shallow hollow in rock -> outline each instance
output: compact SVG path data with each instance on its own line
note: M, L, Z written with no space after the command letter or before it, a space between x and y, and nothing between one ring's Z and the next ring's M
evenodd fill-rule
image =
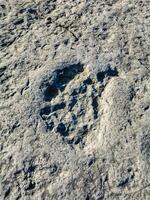
M47 87L44 92L44 99L45 101L49 101L53 98L55 98L58 94L58 90L55 86L51 85L47 86Z
M80 63L77 64L65 64L59 67L52 72L50 76L46 76L42 82L40 88L42 92L43 98L46 104L40 111L40 116L44 121L48 131L52 131L60 135L64 141L68 144L75 145L82 143L83 139L89 131L94 123L96 123L95 120L98 120L99 116L99 96L102 91L101 91L100 87L104 87L104 82L109 80L111 77L119 75L117 69L109 64L105 66L100 70L95 73L96 78L91 76L91 71ZM84 130L78 130L80 126ZM87 119L90 122L87 126ZM74 121L73 117L74 115L76 119ZM87 111L90 110L90 112Z
M50 101L54 98L59 94L59 91L63 91L68 83L75 78L76 74L77 75L84 71L83 64L79 63L77 64L72 64L68 65L62 69L59 69L54 71L52 76L52 80L47 80L42 83L41 88L43 91L44 101Z
M97 73L97 79L100 83L101 82L105 79L103 78L109 77L118 76L118 72L116 68L114 68L108 64L103 70Z

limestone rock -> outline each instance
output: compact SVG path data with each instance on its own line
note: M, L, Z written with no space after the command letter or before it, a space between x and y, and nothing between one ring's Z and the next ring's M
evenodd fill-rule
M150 56L149 52L150 34L149 26L150 22L149 13L150 9L149 0L142 1L136 0L75 0L31 0L11 0L7 1L1 0L0 5L0 84L1 97L0 106L0 193L1 199L20 200L36 200L63 200L98 200L102 199L111 200L137 200L150 200L150 93Z

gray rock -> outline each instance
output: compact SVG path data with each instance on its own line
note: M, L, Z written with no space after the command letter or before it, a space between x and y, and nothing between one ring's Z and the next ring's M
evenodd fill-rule
M102 199L113 200L142 199L146 200L150 199L150 138L150 65L149 45L150 40L149 33L149 1L126 0L122 1L114 0L101 1L95 0L86 1L82 0L73 1L57 0L49 0L21 1L15 0L5 1L1 0L0 5L0 84L1 95L0 99L0 193L1 199L19 199L28 200L33 199L72 200L98 200Z

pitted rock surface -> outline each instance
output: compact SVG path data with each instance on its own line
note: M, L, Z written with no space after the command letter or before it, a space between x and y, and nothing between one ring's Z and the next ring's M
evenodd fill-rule
M72 0L68 1L64 0L10 0L6 1L0 0L0 7L0 100L0 195L0 199L5 200L63 200L101 200L150 200L150 70L150 14L150 5L149 0L142 1L136 0Z

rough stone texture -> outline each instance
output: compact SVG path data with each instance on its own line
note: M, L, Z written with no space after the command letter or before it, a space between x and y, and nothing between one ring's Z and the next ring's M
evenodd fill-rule
M0 117L1 121L0 128L0 198L12 200L63 200L102 200L146 200L150 199L150 64L150 0L144 0L63 0L0 0L0 7L0 95Z

